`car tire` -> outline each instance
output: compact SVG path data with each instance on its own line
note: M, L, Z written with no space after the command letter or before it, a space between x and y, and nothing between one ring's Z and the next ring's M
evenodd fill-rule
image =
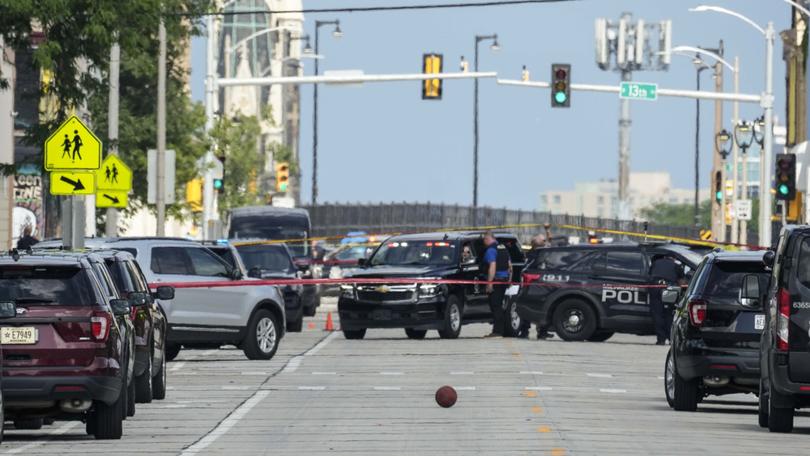
M671 351L668 351L666 358L665 365L664 380L665 396L669 407L674 409L674 397L675 393L674 388L674 376L676 375L676 371L674 365L674 361L672 358Z
M770 389L768 404L768 428L770 432L781 433L789 433L793 431L794 413L794 408L785 408L777 407L773 404L780 401L774 401L774 398L780 397L779 393Z
M136 390L135 379L133 378L129 385L127 394L126 413L126 417L131 417L135 415L136 407Z
M439 334L442 339L456 339L459 337L463 323L462 321L463 315L463 308L458 297L455 295L449 295L445 306L444 329L439 330Z
M40 430L43 426L43 419L39 418L28 418L26 419L17 419L13 421L15 429L26 430Z
M151 403L153 396L152 380L153 370L153 362L150 355L147 365L142 374L136 377L134 382L135 384L135 400L139 403Z
M590 338L586 339L591 342L603 342L611 338L615 333L611 331L603 331L599 330L601 331L596 331Z
M676 411L684 411L693 412L697 410L699 390L699 379L684 380L678 373L676 368L674 368L673 384L674 388L673 407Z
M122 420L126 420L128 413L129 391L130 389L125 380L124 385L125 385L120 392L122 405L120 409Z
M167 344L165 351L166 357L168 361L172 361L175 360L181 350L181 346L178 344Z
M584 341L593 336L597 329L597 319L596 314L591 306L586 302L579 300L566 300L557 305L552 318L556 333L565 341Z
M301 316L300 316L295 320L291 322L288 322L286 325L287 332L302 332L303 328L303 312Z
M422 340L426 337L427 331L425 330L419 330L411 328L406 328L405 331L406 334L409 339L418 340Z
M122 410L124 406L124 396L123 392L113 404L107 404L101 401L96 401L95 405L90 414L87 425L87 431L93 435L97 440L117 440L121 438L123 431L123 415Z
M517 312L517 302L513 299L506 297L507 301L506 314L507 321L504 330L504 337L517 337L520 332L522 324L522 320Z
M318 302L317 302L311 306L307 307L304 307L303 314L304 316L308 317L312 317L316 315L318 304Z
M151 378L152 386L152 398L156 400L162 400L166 398L167 384L167 361L165 352L164 352L161 363L159 367L160 371Z
M344 329L342 331L346 340L360 340L364 338L367 330L364 328L362 329L352 330L348 330Z
M768 428L769 424L769 409L768 411L769 403L769 398L766 389L764 380L760 379L759 385L758 404L758 423L760 427L764 428Z
M278 348L280 340L280 324L276 316L266 309L259 309L255 311L248 324L247 335L242 345L244 353L249 360L267 360L272 359Z

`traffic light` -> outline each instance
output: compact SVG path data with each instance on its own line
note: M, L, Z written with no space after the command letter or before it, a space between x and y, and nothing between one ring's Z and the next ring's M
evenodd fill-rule
M722 204L723 198L723 189L722 172L718 170L715 174L714 184L715 200L717 204Z
M216 192L220 194L224 192L224 179L222 178L214 178L213 181L213 187Z
M275 165L276 189L277 192L286 193L288 188L289 182L289 163L285 162L276 162Z
M427 79L423 81L422 88L422 99L431 100L440 100L442 96L442 79ZM429 53L427 54L423 54L423 74L437 74L442 72L443 62L443 58L442 54Z
M551 107L570 107L570 76L571 64L552 64L551 69Z
M796 158L795 154L777 154L776 159L775 182L776 200L794 200L796 193Z
M200 178L196 178L186 183L186 202L189 206L192 212L202 212L202 206L203 180Z

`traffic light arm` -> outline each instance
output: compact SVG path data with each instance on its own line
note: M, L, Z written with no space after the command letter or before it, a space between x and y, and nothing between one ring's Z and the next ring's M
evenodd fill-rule
M343 75L302 76L284 77L269 77L236 79L238 78L222 78L217 80L217 85L221 87L236 86L255 86L297 84L315 84L319 83L336 84L345 83L349 84L371 82L419 81L429 79L440 79L444 80L459 79L496 78L497 72L454 72L450 73L413 74Z

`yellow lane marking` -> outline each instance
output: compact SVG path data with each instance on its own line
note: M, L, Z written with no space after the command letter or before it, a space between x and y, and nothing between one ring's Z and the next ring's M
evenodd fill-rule
M563 448L552 448L551 451L551 456L563 456L566 454L566 450Z
M531 409L532 413L538 414L542 413L542 408L539 406L533 406Z
M536 398L537 396L537 392L533 391L524 391L520 394L523 396L529 398Z
M547 433L551 432L551 428L547 426L540 426L537 428L537 432L540 433Z

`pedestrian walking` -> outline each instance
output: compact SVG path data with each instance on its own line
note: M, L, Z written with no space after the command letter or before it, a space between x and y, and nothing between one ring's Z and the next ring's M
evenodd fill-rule
M661 288L651 288L648 294L649 298L651 315L654 323L656 336L656 345L665 345L670 338L673 315L673 309L669 309L664 303L662 297L665 286L671 286L678 285L680 281L679 267L673 258L661 255L653 258L650 273L654 282L662 286Z
M489 297L489 304L493 319L493 328L491 333L484 337L501 337L504 333L506 318L504 304L505 293L509 283L511 282L512 266L509 253L506 248L498 242L491 231L487 231L484 236L484 243L486 247L483 257L483 265L487 280L486 291Z
M32 235L33 229L31 225L25 225L23 228L23 235L18 239L17 246L17 250L28 250L40 241Z

